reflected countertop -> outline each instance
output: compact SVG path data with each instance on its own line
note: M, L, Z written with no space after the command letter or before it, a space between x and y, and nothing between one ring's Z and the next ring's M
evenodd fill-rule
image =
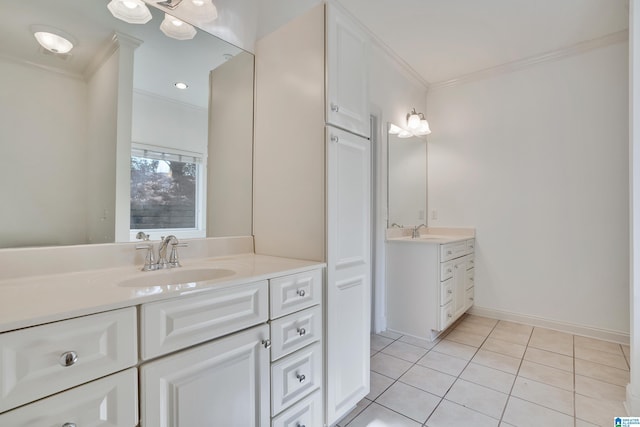
M127 287L119 284L143 275L157 275L168 274L166 270L143 272L137 267L131 266L69 273L22 277L0 280L0 332L4 332L49 322L171 298L192 294L214 288L219 289L305 271L326 266L319 262L250 254L235 255L188 260L183 260L181 270L210 268L232 270L232 274L217 279L158 286Z

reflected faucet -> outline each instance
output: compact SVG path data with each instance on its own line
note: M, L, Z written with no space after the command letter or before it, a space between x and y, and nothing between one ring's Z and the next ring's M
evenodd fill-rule
M391 224L390 228L395 228L393 227L399 228L403 228L404 226L400 224L394 222L394 223Z
M143 232L139 232L136 236L137 239L143 240L144 244L136 247L136 249L144 249L148 251L145 257L145 262L142 268L142 271L154 271L154 270L170 268L181 267L178 256L177 247L186 247L186 244L180 244L176 236L172 235L165 237L161 237L161 241L158 248L158 255L157 262L154 256L153 245L149 240L149 236ZM167 247L170 243L172 246L168 260L167 257Z
M420 224L420 225L414 227L412 233L412 238L419 238L420 236L419 229L423 227L426 228L428 227L424 224Z

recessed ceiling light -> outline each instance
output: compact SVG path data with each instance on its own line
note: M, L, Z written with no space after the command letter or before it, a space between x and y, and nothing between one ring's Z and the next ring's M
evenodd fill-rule
M40 25L34 25L30 28L39 44L45 49L56 54L67 54L73 49L75 41L73 37L65 32L52 27Z
M183 90L188 88L188 85L186 83L182 82L177 82L173 85L177 88Z

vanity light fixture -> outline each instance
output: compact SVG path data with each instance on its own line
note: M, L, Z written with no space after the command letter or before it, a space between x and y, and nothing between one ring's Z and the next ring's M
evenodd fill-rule
M177 82L173 84L177 89L184 90L188 88L189 87L186 83L182 82Z
M67 54L74 48L73 37L60 30L50 27L37 25L31 27L34 36L40 45L46 50L56 54Z
M165 13L165 17L163 21L160 26L160 30L167 36L179 40L186 40L193 39L196 34L195 28L191 25L171 15Z
M150 11L143 1L139 0L111 0L107 6L107 7L113 16L125 22L133 24L144 24L151 20L152 16Z
M426 119L423 113L417 113L414 107L411 112L407 114L407 123L408 131L412 134L416 136L422 136L430 134L431 132L428 121Z

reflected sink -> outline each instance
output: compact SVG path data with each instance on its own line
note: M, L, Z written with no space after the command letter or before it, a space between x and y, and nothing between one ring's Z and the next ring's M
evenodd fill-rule
M139 276L121 281L118 285L124 287L149 287L173 285L206 281L219 279L233 275L235 272L231 270L218 268L204 268L190 269L174 268L172 269L165 269L156 271L144 272L139 273Z

